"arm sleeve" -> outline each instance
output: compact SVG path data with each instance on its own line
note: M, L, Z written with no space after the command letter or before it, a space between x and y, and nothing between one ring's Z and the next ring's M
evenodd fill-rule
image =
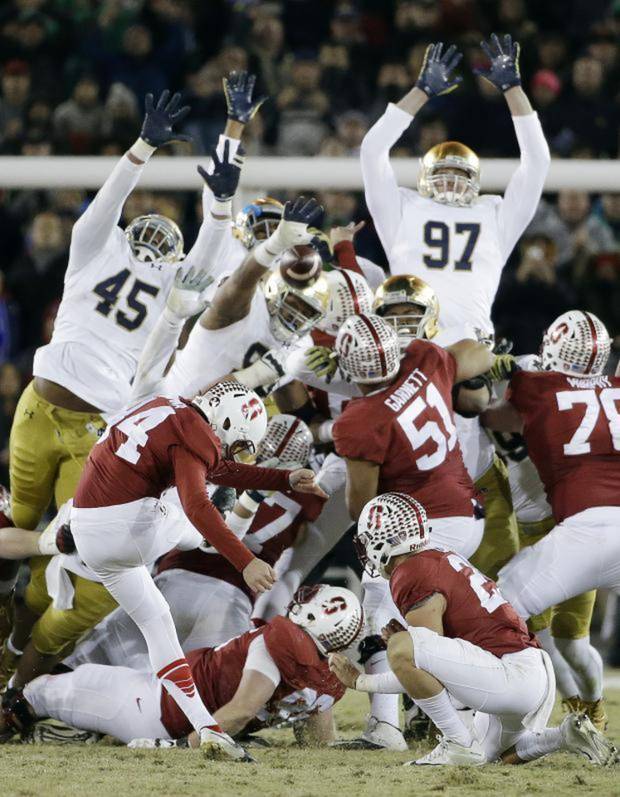
M132 388L130 403L152 395L160 395L164 394L163 384L166 366L177 347L178 339L183 327L183 320L176 322L168 320L162 312L146 341L139 360Z
M125 201L137 183L145 165L133 164L125 154L117 164L89 206L73 227L71 243L71 262L77 266L86 264L104 245L119 222Z
M278 667L267 649L263 636L259 634L250 644L244 667L244 670L253 670L259 672L273 682L274 689L279 685L281 678L280 672Z
M357 260L353 243L349 241L340 241L334 248L334 252L336 256L337 263L339 268L355 272L362 276L364 276L363 272Z
M498 211L498 222L502 257L505 262L525 229L533 217L540 199L550 164L550 152L537 114L533 113L523 116L512 117L520 150L520 165L510 179Z
M275 490L284 492L290 489L289 478L291 471L273 468L266 468L229 461L222 461L218 468L208 474L208 478L210 482L240 489L250 488L255 489Z
M382 117L376 122L363 139L360 150L361 164L366 201L382 244L388 257L392 249L401 216L401 197L396 178L389 159L389 151L409 126L414 118L390 102Z
M211 213L213 201L213 195L208 186L204 183L202 195L203 220L195 242L188 254L185 261L196 267L213 271L218 263L226 237L231 235L231 218L215 219ZM230 157L234 156L240 144L239 140L220 135L216 149L219 158L223 157L224 143L229 141L229 153ZM207 170L210 174L213 170L213 164L210 160Z
M189 520L209 543L221 554L240 572L253 560L254 556L226 525L219 512L209 499L206 488L207 468L204 462L186 449L180 446L172 446L171 453L175 476L175 481L182 506Z

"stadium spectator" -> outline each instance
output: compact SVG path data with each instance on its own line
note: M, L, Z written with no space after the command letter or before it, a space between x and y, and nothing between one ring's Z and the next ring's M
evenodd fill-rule
M329 99L320 87L321 67L318 61L306 52L296 55L290 66L290 82L280 93L277 98L277 106L280 113L279 132L277 150L279 155L315 155L327 130L325 119L330 109Z
M97 81L88 75L84 75L77 83L69 100L62 103L55 110L53 120L54 136L58 152L78 155L95 150L100 137L104 116L104 110L99 101L99 85Z
M26 116L27 105L30 98L31 82L29 65L24 61L15 60L7 62L2 71L0 106L0 144L4 145L9 141L16 141L23 132Z

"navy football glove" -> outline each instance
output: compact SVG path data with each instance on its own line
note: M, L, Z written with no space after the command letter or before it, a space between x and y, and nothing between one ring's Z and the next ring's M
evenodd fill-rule
M474 69L474 73L481 76L490 82L497 88L503 92L513 87L521 85L521 79L519 65L520 46L518 42L513 43L510 35L506 34L503 38L503 45L494 32L491 37L491 43L481 42L481 47L490 62L489 68L485 69L478 68Z
M181 97L180 93L175 93L169 101L170 92L164 89L155 107L153 103L153 95L149 92L145 98L145 115L141 132L141 138L155 148L174 141L191 141L191 136L177 133L173 130L173 125L180 123L190 111L190 106L179 108Z
M456 46L451 45L442 56L443 42L428 45L426 50L422 67L416 84L429 98L449 93L457 88L463 78L451 74L462 58L462 53L457 51Z
M196 167L199 173L214 195L216 199L223 202L231 199L234 195L238 186L243 159L245 152L240 145L236 153L231 159L230 154L230 141L226 140L224 144L222 161L218 156L215 148L212 153L212 158L214 166L213 172L210 174L201 166Z
M252 96L256 79L256 76L243 71L239 72L233 71L228 76L223 78L223 85L227 108L228 118L243 124L248 124L268 96L262 96L254 102Z
M283 215L283 220L286 221L302 223L308 226L316 226L317 221L323 212L323 208L314 197L307 200L303 195L292 201L287 201L284 208Z

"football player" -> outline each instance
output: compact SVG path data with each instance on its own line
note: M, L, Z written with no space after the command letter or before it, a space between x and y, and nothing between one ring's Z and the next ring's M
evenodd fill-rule
M347 648L355 642L363 625L362 609L355 595L347 589L322 585L301 589L289 607L286 617L278 617L260 628L243 634L218 647L194 650L187 658L199 695L225 734L236 735L255 719L264 725L278 720L283 711L288 718L301 719L309 715L319 733L317 741L324 743L333 738L333 728L328 711L332 704L342 697L345 690L328 668L326 655ZM200 739L166 691L161 692L157 680L153 675L123 667L85 664L70 673L41 677L27 685L23 691L12 690L5 695L3 702L4 718L0 718L0 733L7 737L19 732L26 735L38 717L52 717L81 728L111 735L135 747L198 746Z
M156 105L151 94L145 98L145 115L139 139L121 159L73 229L64 290L51 342L36 351L33 368L34 379L24 391L17 406L10 438L10 469L13 521L18 528L35 529L52 498L58 508L72 497L89 450L106 428L102 414L117 412L127 403L140 352L148 335L162 311L183 255L183 236L174 221L154 214L138 217L123 230L118 225L124 203L157 147L188 138L174 130L190 110L180 107L180 94L163 93ZM53 655L112 610L114 603L99 584L81 584L85 596L67 624L64 617L35 631L39 653ZM31 579L25 594L25 608L16 621L26 639L35 620L45 612L49 602L45 582L46 559L36 556L31 562ZM6 609L17 572L13 563L0 564L0 604Z
M350 401L333 427L336 452L347 461L347 502L351 518L357 519L364 505L373 497L386 489L398 489L423 497L433 520L435 539L469 555L478 547L482 532L482 520L476 518L473 484L464 466L453 418L452 391L454 385L487 372L495 359L487 346L472 340L464 340L444 349L428 341L415 340L409 345L401 362L399 338L393 327L380 317L359 315L349 318L340 329L336 342L339 368L361 389L363 397ZM486 393L481 407L486 405L489 397Z
M357 540L362 562L388 580L393 599L405 623L392 623L384 630L391 671L380 675L363 675L343 655L331 655L330 666L346 685L366 692L406 692L433 721L442 735L437 747L411 764L432 766L453 765L479 765L499 761L513 764L524 763L561 749L585 755L592 763L609 764L615 760L616 749L583 715L569 714L559 728L546 728L555 699L555 681L551 662L525 624L492 581L474 568L466 558L435 542L423 506L407 493L389 492L374 499L365 506L359 518ZM453 700L476 710L473 729L465 724L455 708Z
M388 105L387 110L365 136L360 153L366 200L393 274L413 273L432 284L442 309L442 323L448 327L468 322L488 335L492 334L491 309L504 264L533 215L541 195L550 160L549 151L538 118L521 87L519 67L519 45L506 35L501 43L494 33L489 44L481 44L490 61L489 68L477 72L503 92L512 117L521 152L521 163L508 184L504 197L489 195L480 196L480 163L474 152L459 142L445 142L430 149L421 160L417 191L398 185L389 160L389 151L429 99L452 92L462 80L452 74L461 57L453 45L442 54L443 43L429 45L416 86L399 102Z
M178 543L183 547L194 548L206 537L242 572L250 588L261 591L273 583L272 567L254 557L225 524L206 494L205 481L229 483L229 486L292 489L322 495L310 470L281 471L228 462L248 452L253 454L266 429L266 412L260 399L238 383L218 383L192 401L160 398L144 402L119 416L90 455L75 495L70 517L72 531L79 556L138 625L147 642L151 664L161 682L185 712L203 740L207 751L221 750L235 758L243 754L223 736L197 696L186 661L177 640L169 608L153 582L146 566ZM181 504L190 524L184 523L173 505L160 500L161 493L173 484L177 487ZM36 661L33 651L25 651L19 667L26 672L29 664Z
M160 560L154 580L169 606L180 643L184 652L201 647L214 647L250 629L252 610L256 595L248 586L240 573L214 547L204 544L193 550L173 549ZM325 502L322 497L297 493L250 490L242 493L234 505L224 516L227 525L246 546L264 561L274 566L283 552L294 543L306 522L313 520L319 515ZM148 652L144 639L129 616L121 608L103 620L63 663L73 669L80 664L93 663L128 666L137 669L149 669ZM307 426L299 419L286 415L276 415L269 420L265 436L258 445L257 463L269 467L292 468L306 466L312 448L312 437ZM217 504L218 497L216 492L211 499ZM321 483L320 472L316 480Z
M564 602L528 619L528 626L536 635L553 662L558 689L563 698L563 706L568 710L585 712L598 730L605 730L607 718L602 697L603 677L603 662L596 648L590 644L590 627L597 591L592 590ZM539 475L529 455L522 434L493 432L492 438L498 450L506 460L513 504L518 526L520 548L532 545L542 539L556 524ZM529 370L540 370L540 357L530 355L515 358L517 366ZM502 398L509 383L505 382L497 387Z
M499 584L523 618L539 614L549 607L598 587L620 589L620 553L617 526L620 516L620 468L617 402L620 392L620 378L603 375L610 350L610 336L601 321L590 312L571 311L558 317L545 333L541 350L541 371L520 370L513 374L505 399L486 413L482 422L496 431L521 433L544 485L557 525L537 543L522 550L500 571Z
M466 400L460 407L459 399L467 398L460 386L453 394L456 408L455 423L465 464L479 494L484 497L485 529L482 543L471 559L479 569L491 578L496 578L498 570L517 552L519 545L516 519L513 511L506 465L495 452L493 445L476 418L468 417ZM408 274L389 277L376 292L373 310L395 326L404 349L413 339L424 338L444 347L464 338L478 339L480 333L467 323L451 328L442 325L438 299L434 289L418 277ZM501 354L495 361L489 376L496 379L502 375L503 360Z

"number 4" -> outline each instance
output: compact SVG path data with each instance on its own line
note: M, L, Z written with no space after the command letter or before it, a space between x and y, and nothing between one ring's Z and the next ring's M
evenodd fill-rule
M131 415L117 425L117 429L127 435L127 440L119 446L115 453L121 458L133 464L137 463L142 453L138 449L145 446L148 440L148 433L175 412L175 407L168 405L156 407Z

